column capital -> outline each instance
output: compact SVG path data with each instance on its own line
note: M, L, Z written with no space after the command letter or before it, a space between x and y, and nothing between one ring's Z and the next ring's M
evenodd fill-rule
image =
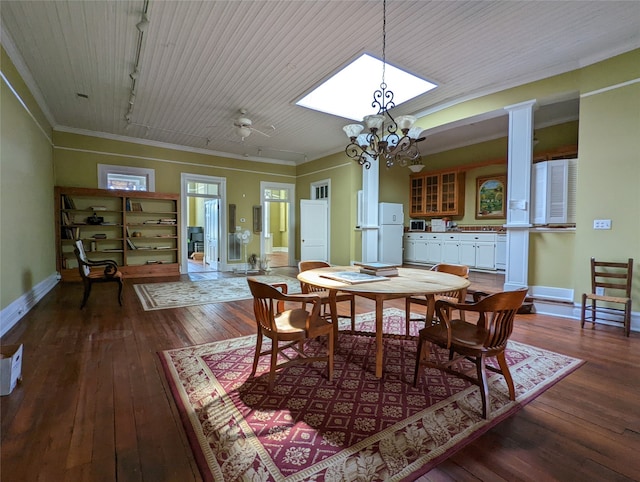
M509 105L504 107L505 110L510 111L520 110L528 108L537 108L537 100L535 99L531 99L533 100L525 101L520 103Z

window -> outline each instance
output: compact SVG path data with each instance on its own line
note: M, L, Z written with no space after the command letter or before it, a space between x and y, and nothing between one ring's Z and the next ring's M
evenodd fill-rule
M126 166L122 166L98 164L98 184L100 189L111 189L155 192L155 169L135 168Z
M311 199L316 200L329 199L329 180L324 180L326 181L322 181L315 183L311 183Z

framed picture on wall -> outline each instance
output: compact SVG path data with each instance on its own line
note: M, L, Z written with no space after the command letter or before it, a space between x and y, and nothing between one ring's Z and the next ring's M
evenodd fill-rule
M506 175L496 175L492 176L477 177L476 210L475 219L493 219L506 218L506 212L505 208L506 200Z

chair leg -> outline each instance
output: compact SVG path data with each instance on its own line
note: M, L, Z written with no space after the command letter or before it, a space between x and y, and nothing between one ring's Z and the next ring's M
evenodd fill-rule
M480 356L476 358L476 363L477 375L479 384L483 407L482 412L482 417L486 420L489 410L489 402L490 404L489 396L488 385L485 367L485 360L484 356Z
M259 360L262 343L262 335L261 330L262 329L258 328L258 332L256 344L256 350L254 356L254 360L252 370L249 377L250 378L254 377L257 369L257 367Z
M91 292L91 283L85 280L84 285L84 291L80 309L83 309L87 302Z
M119 285L118 298L119 305L122 306L122 299L123 283L122 279L119 279L118 281Z
M625 333L626 337L630 337L631 312L631 305L632 301L628 300L625 304L625 317L624 321Z
M586 304L587 300L586 298L586 294L583 294L582 297L581 319L581 328L584 328L586 312Z
M410 321L411 323L410 314L410 310L411 304L410 299L408 296L405 300L405 309L406 329L406 336L409 337L410 333Z
M515 389L512 377L510 373L509 367L506 361L505 351L504 351L497 354L496 357L508 387L510 400L515 401Z
M352 298L350 301L350 305L351 325L351 331L355 331L356 312L355 299L356 298Z
M413 386L416 387L418 379L420 373L420 369L421 361L423 357L423 353L425 344L422 338L419 338L417 348L416 361L414 375Z
M272 346L271 355L270 368L268 380L268 390L271 391L273 387L273 383L275 379L276 370L277 364L278 348L278 344L277 340L272 340Z
M591 323L592 321L592 329L595 329L596 317L596 300L592 300L591 319L592 317Z

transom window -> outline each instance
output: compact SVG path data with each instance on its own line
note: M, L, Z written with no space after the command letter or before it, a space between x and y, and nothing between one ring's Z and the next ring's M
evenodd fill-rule
M155 169L138 168L122 166L98 164L98 184L101 189L127 190L136 191L144 191L155 192Z
M318 200L325 199L329 199L329 180L319 182L311 184L311 199Z

